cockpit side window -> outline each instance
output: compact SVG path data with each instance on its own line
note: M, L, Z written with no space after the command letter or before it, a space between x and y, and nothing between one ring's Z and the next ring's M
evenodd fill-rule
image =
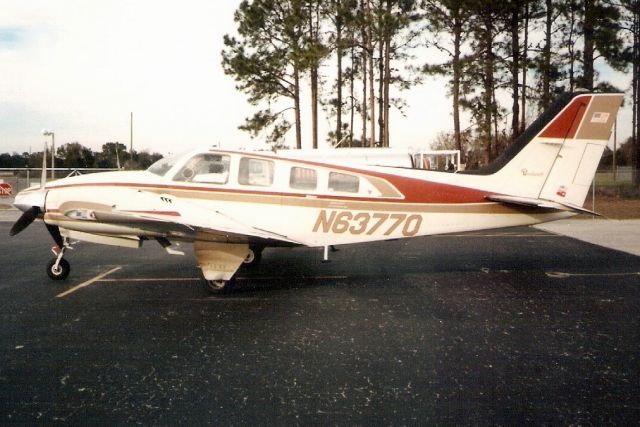
M240 185L269 186L273 184L274 174L274 162L269 160L245 157L240 158L238 181Z
M178 172L173 179L177 181L217 184L227 184L229 177L229 172L230 156L226 155L204 153L206 154L199 154L190 159Z

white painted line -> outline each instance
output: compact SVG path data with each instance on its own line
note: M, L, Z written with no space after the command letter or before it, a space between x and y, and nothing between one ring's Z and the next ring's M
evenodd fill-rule
M349 278L345 275L337 275L331 276L330 274L326 276L274 276L252 277L238 277L237 280L240 281L261 281L286 280L340 280Z
M539 237L546 238L563 237L562 235L554 234L547 232L539 233L541 232L525 233L486 233L482 234L473 232L467 232L469 233L451 234L442 234L427 236L425 237L436 238L461 237L465 238L482 237Z
M172 281L170 282L177 281L198 281L203 279L197 278L120 278L118 279L109 278L105 279L101 279L95 280L104 283L130 282L153 282Z
M546 272L545 275L550 278L561 279L571 277L602 277L607 276L605 277L614 276L640 276L640 272L616 273L579 273L557 272Z
M237 277L237 281L267 281L287 279L288 280L336 280L347 279L349 276L341 275L332 276L296 276L290 277L286 276L265 276L247 277L245 276ZM204 280L201 278L191 278L187 277L181 278L177 277L177 278L110 278L103 279L105 278L91 279L95 282L108 283L119 283L142 282L174 282L197 281Z
M122 268L121 266L118 266L89 280L82 283L60 294L56 295L56 298L62 298L78 290L88 286L96 282L110 274L114 273Z

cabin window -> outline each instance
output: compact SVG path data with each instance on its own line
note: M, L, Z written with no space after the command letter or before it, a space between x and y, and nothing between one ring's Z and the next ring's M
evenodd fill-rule
M217 184L224 184L228 183L230 158L228 155L212 154L199 154L190 159L178 172L174 178L175 181L180 181L204 183Z
M292 167L290 175L290 187L293 189L309 190L313 190L317 188L317 172L312 169L297 167Z
M334 172L329 173L329 190L335 191L355 193L359 192L359 179L357 176Z
M240 159L238 182L243 185L264 186L268 186L272 185L274 177L274 162L269 160L260 159L245 157Z

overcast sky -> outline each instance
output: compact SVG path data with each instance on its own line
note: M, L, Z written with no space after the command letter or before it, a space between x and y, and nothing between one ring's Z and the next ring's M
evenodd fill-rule
M0 0L0 152L40 151L44 140L40 130L47 128L55 131L56 145L77 141L98 151L104 142L118 141L128 146L130 111L134 119L134 148L166 153L219 144L227 148L250 145L249 135L236 129L255 109L246 102L246 96L235 90L234 80L222 72L220 57L223 35L234 32L233 14L240 1L187 0L175 1L129 0L90 1L81 0ZM405 117L392 113L391 138L393 146L427 146L439 131L450 131L453 125L444 81L429 80L404 95L410 105ZM303 146L310 146L308 114L303 110ZM630 116L627 111L620 126L622 137L628 136ZM626 89L628 76L617 74L612 79Z

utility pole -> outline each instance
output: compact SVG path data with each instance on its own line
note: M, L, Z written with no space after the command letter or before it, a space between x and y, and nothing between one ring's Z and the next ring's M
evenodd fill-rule
M53 180L55 177L55 135L53 131L44 129L41 133L45 136L52 136L51 153L51 179ZM46 153L45 151L45 155L46 157Z
M617 147L617 116L616 119L614 123L613 134L613 181L615 182L617 179L617 161L616 157Z
M51 152L51 179L54 180L55 178L55 136L54 132L51 132L52 139Z

